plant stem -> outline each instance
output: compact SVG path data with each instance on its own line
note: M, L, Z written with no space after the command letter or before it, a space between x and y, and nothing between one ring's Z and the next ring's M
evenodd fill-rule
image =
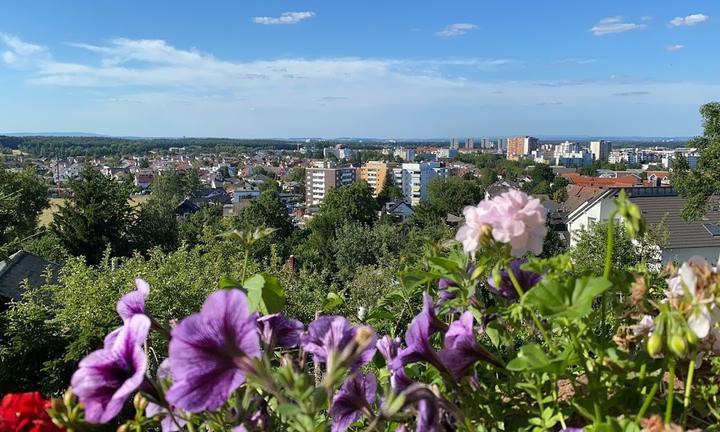
M547 332L537 316L536 315L534 310L530 310L530 314L533 321L538 330L541 334L551 352L557 353L555 348L551 341ZM522 298L524 293L510 265L507 268L508 274L515 289L518 294Z
M530 315L532 318L535 325L545 341L548 347L553 354L557 354L555 348L550 340L550 337L537 316L531 308ZM515 276L515 274L512 270L512 267L508 266L507 268L508 276L510 276L510 281L512 281L514 287L521 299L524 293L520 284Z
M668 381L668 386L666 403L666 407L664 419L664 423L667 425L671 423L672 417L672 411L674 399L675 368L675 364L674 360L670 360L668 374L669 374Z
M655 382L651 388L650 391L644 401L642 406L635 419L636 424L640 422L648 408L657 391L659 387L659 382ZM662 374L661 377L662 379Z
M249 260L250 250L249 248L246 248L244 256L244 261L242 273L241 282L242 283L245 281L246 273L248 265Z
M688 371L686 379L683 405L682 426L685 430L687 421L688 409L690 402L690 396L694 373L695 365L695 359L691 358L688 365Z
M609 280L612 269L612 261L614 249L614 225L615 227L614 219L617 211L612 211L609 216L607 227L608 231L604 271L603 277L608 280ZM601 330L604 334L605 329L606 307L606 294L604 291L601 298Z

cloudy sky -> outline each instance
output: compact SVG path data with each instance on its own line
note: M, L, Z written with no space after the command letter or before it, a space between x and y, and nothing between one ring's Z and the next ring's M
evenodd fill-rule
M326 137L350 136L408 138L526 134L555 134L666 136L693 135L700 133L699 105L720 98L720 56L716 55L720 36L720 3L716 0L553 1L509 0L398 0L388 1L302 0L154 1L38 0L3 6L0 16L0 132L76 131L135 136Z

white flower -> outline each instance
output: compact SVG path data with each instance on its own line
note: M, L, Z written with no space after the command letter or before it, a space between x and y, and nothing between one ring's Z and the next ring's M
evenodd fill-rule
M537 255L541 253L546 232L546 210L537 199L529 196L523 192L513 189L490 200L481 201L477 206L469 206L464 209L465 225L460 228L455 239L462 242L465 252L474 253L479 246L479 241L485 227L489 226L492 230L492 235L495 241L508 244L511 248L511 254L516 257L520 257L529 252Z
M714 302L705 302L694 303L687 321L690 328L700 339L705 339L716 322L720 321L720 310Z
M653 317L649 315L644 315L642 319L635 325L631 327L633 334L637 336L644 335L649 335L655 328Z

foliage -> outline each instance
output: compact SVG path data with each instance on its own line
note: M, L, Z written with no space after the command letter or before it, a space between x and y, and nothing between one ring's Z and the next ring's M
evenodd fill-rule
M667 243L667 230L662 224L640 237L629 235L624 224L614 224L614 249L612 269L618 273L624 269L634 267L642 263L653 269L659 268L661 260L660 250ZM576 271L581 274L600 274L604 268L607 249L608 222L596 222L587 227L578 234L574 244L570 251Z
M177 262L154 261L157 268L145 267L140 257L126 260L120 271L103 262L101 280L82 280L92 275L78 259L71 286L92 286L93 301L81 301L74 287L57 319L61 326L73 317L84 317L79 327L111 327L118 324L107 295L118 296L128 288L133 272L147 278L153 288L144 311L160 329L152 334L149 352L159 357L153 364L165 357L163 327L173 318L198 310L207 292L215 289L208 281L214 272L224 274L218 286L269 321L280 308L307 322L315 320L319 311L343 314L356 325L334 316L335 330L349 335L314 339L323 317L311 324L304 336L277 345L266 341L267 330L282 338L291 327L265 327L259 357L247 359L242 351L231 351L233 363L212 363L243 372L243 376L213 409L186 411L186 400L177 400L171 415L198 428L228 429L242 425L249 430L346 430L395 430L401 425L418 430L513 430L532 431L580 428L590 431L638 431L653 424L661 428L713 428L718 421L716 378L720 367L706 343L718 330L716 321L697 308L715 308L719 274L706 263L694 262L668 270L671 281L658 286L647 265L615 266L614 254L626 247L626 237L641 242L646 234L640 213L623 195L617 202L622 228L607 227L605 263L598 270L563 254L544 259L530 257L517 275L510 269L510 246L486 236L472 256L451 243L429 247L415 266L399 273L386 263L359 266L356 276L343 287L325 285L317 275L301 269L297 274L284 266L242 267L229 274L218 267L219 257L232 260L263 237L238 233L200 253L184 248L194 267L182 267L187 274L177 275ZM133 402L137 413L119 418L127 429L157 428L159 419L171 413L149 414L148 402L167 406L174 385L181 380L177 357L171 361L172 380L157 379L152 366L147 376L161 392L142 389ZM67 396L51 412L55 419L72 428L88 428L77 400ZM346 220L342 237L360 237L377 228ZM498 297L488 288L500 278L509 280L516 297ZM203 358L191 357L198 365L223 359L224 351L208 350ZM227 326L254 317L232 310ZM535 273L541 281L525 286L520 273ZM377 345L382 355L375 355L374 332L391 337ZM224 392L218 386L186 390L206 394ZM682 392L662 384L678 378ZM186 291L192 294L181 305L175 296ZM68 350L87 351L88 340ZM200 314L209 320L214 311L205 307ZM222 326L198 330L222 333ZM654 301L664 289L667 301ZM695 316L711 321L704 328ZM79 400L93 396L82 389ZM179 283L185 290L167 291ZM354 251L367 258L369 249ZM342 412L353 414L346 424ZM218 380L219 375L208 374L207 380ZM696 371L696 359L706 360ZM174 330L170 344L180 333Z
M88 263L94 264L99 262L106 247L110 245L113 254L120 255L127 253L129 249L129 240L128 236L133 220L133 213L128 200L129 192L125 186L105 176L96 168L87 166L80 174L79 178L69 183L72 194L54 217L51 228L60 240L64 248L76 256L84 256Z
M400 187L395 183L394 176L391 170L388 170L385 176L384 182L380 191L377 196L377 201L379 206L382 207L387 203L393 201L397 199L403 198L403 193Z
M28 169L17 173L0 168L0 259L4 259L8 255L15 252L19 243L35 233L38 217L41 211L48 206L47 192L48 188L44 181Z
M234 223L237 229L242 230L251 230L257 228L273 228L275 231L264 239L261 244L256 245L254 252L255 256L269 256L271 245L284 246L284 241L292 236L295 229L289 217L287 209L280 199L278 193L266 189L257 199L251 201L249 205L241 210ZM287 251L282 251L283 256L287 255Z
M687 161L682 155L676 153L676 160L673 166L673 185L687 200L681 216L687 221L693 221L698 220L704 216L712 201L711 197L720 190L720 102L712 102L704 105L699 109L702 117L704 131L703 135L692 140L689 145L697 148L700 153L697 164L697 168L691 170Z
M438 213L445 215L449 213L456 215L461 215L464 207L468 205L474 205L483 198L484 191L480 184L474 180L468 180L461 177L453 176L448 177L437 177L431 180L428 185L428 200L431 205L437 209Z

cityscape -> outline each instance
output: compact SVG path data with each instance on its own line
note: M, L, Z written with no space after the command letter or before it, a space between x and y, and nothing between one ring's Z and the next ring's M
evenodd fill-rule
M255 432L278 431L311 432L687 432L720 430L720 112L719 3L715 0L503 1L243 1L131 0L116 2L41 0L4 5L0 18L0 326L0 432Z

